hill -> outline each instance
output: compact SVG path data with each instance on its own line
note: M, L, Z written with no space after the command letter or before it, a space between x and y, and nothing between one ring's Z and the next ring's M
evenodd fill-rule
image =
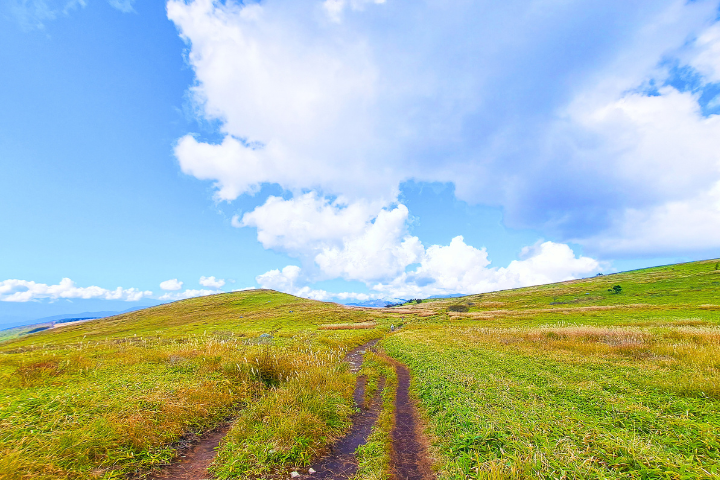
M220 478L267 478L312 464L352 423L354 374L341 362L348 350L382 336L380 354L367 354L363 369L370 396L387 379L378 420L366 446L355 453L361 478L384 478L398 459L392 458L396 378L391 367L399 359L413 376L410 393L418 399L435 470L440 478L708 478L720 473L720 272L717 260L653 268L535 287L427 301L385 309L350 307L298 298L269 290L247 291L196 298L30 334L0 344L0 473L5 478L116 478L131 474L144 475L175 458L177 446L233 417L234 421L211 470Z

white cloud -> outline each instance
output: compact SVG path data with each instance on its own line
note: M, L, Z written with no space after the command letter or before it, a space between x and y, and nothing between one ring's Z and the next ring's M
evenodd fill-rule
M313 254L327 247L342 245L343 239L360 235L382 206L377 202L358 201L349 204L341 200L332 201L319 197L314 191L288 200L270 195L265 204L242 216L242 226L256 227L258 234L258 239L264 247L286 252L294 256L301 256L306 253Z
M77 8L85 7L87 4L85 0L10 0L3 5L6 7L23 29L43 29L46 22L56 19L61 14L67 15L73 10Z
M339 277L349 280L368 282L392 278L404 271L407 266L418 261L425 252L419 238L406 234L407 207L401 204L392 210L381 210L373 222L364 225L364 231L355 237L345 238L342 247L327 247L315 256L315 262L324 274L332 278Z
M264 205L230 223L257 228L262 245L300 258L306 278L337 277L390 284L421 257L430 262L419 241L404 231L407 215L396 203L400 183L406 180L454 182L458 199L501 206L509 226L537 228L557 240L580 242L597 255L608 255L622 245L625 253L652 251L671 255L684 248L719 248L720 235L698 243L687 228L677 233L672 244L656 236L664 211L696 208L720 180L718 169L719 135L716 117L703 118L696 95L661 86L657 96L636 93L641 85L663 85L670 73L657 65L673 57L696 68L707 82L717 78L720 53L716 1L659 0L643 2L518 2L474 3L410 2L363 8L367 1L331 0L310 2L282 0L252 3L170 0L167 13L191 47L188 58L198 81L191 91L203 116L221 122L222 143L210 144L187 134L174 148L183 173L214 182L217 200L230 201L243 194L256 193L264 183L276 183L294 194L290 200L270 197ZM714 210L703 207L691 217L695 225L714 225ZM640 239L621 219L642 219L646 236Z
M204 296L220 293L216 290L198 289L187 289L183 291L175 293L166 293L158 298L161 300L173 301L186 299L195 297Z
M133 7L135 0L108 0L109 4L114 8L124 13L130 13L135 11Z
M183 282L177 280L179 279L171 279L166 281L161 282L159 286L162 290L169 291L176 291L182 289Z
M201 275L199 282L202 286L207 287L216 288L220 288L225 285L225 279L217 279L213 276L207 277Z
M11 279L0 282L0 301L15 302L24 302L42 299L48 299L52 300L77 298L82 299L100 298L101 299L114 300L137 301L145 297L152 295L152 291L143 291L133 288L125 289L118 287L114 290L108 290L97 286L79 287L69 278L63 278L58 285L50 285L23 280Z
M338 23L342 21L342 13L348 6L353 10L358 11L362 10L366 4L381 4L385 3L385 0L324 0L322 6L326 14L331 21Z
M369 191L388 198L397 192L397 178L378 183L378 175L361 164L374 128L362 112L373 108L375 71L363 42L329 41L316 37L316 27L298 24L293 18L311 18L314 10L298 3L250 4L244 7L232 2L224 4L203 0L187 3L175 0L168 2L168 16L179 28L183 37L193 43L189 58L199 80L192 93L208 117L222 119L225 139L216 145L199 142L191 136L183 137L177 144L175 152L183 171L202 179L214 180L219 200L231 200L243 193L254 193L263 182L275 182L294 190L318 186L339 193L360 195ZM379 157L375 163L380 168L384 163Z
M381 204L362 201L347 203L340 199L332 202L311 192L288 200L277 197L270 197L265 204L244 215L242 225L256 227L258 234L258 239L264 247L286 253L301 260L308 276L314 279L339 277L349 280L358 280L366 282L392 279L422 256L423 248L418 238L407 234L408 208L401 204L389 209L381 209Z
M690 54L691 56L689 63L703 75L710 82L720 82L720 24L715 24L700 34L696 41Z
M253 286L254 287L246 287L238 289L233 289L232 292L237 292L250 290L254 290L257 288Z
M288 292L293 290L301 272L301 268L294 265L288 265L281 270L283 271L277 269L269 271L256 277L256 280L262 288L273 289L275 290Z
M328 300L332 295L323 290L315 290L306 285L302 285L303 281L301 277L301 268L294 265L288 265L281 270L277 269L269 271L256 277L256 280L261 287L275 290L306 298L318 300Z
M291 265L279 270L272 270L255 278L263 288L268 288L304 297L325 300L333 298L344 300L350 299L363 300L392 297L399 298L425 297L457 293L469 294L557 282L588 276L602 270L601 264L588 256L576 256L568 245L549 242L545 242L523 249L520 260L513 261L506 267L491 267L487 251L466 244L462 236L457 236L447 246L431 245L416 259L419 264L413 271L394 271L394 276L387 275L388 281L374 283L368 279L348 278L354 280L363 280L374 292L369 294L344 292L332 293L322 290L314 290L305 284L309 281L299 266Z
M455 237L448 246L432 245L426 249L418 238L407 233L408 209L401 204L392 209L382 209L374 215L371 205L357 202L349 205L324 199L311 192L288 200L271 196L266 203L243 217L243 225L257 227L258 238L265 248L275 249L301 259L303 266L290 265L280 270L271 270L255 278L261 286L301 296L323 300L331 298L347 299L354 298L350 293L335 294L307 286L318 280L334 278L363 282L375 292L362 299L417 296L453 293L472 293L561 281L599 271L600 263L588 257L576 257L567 245L547 242L526 248L521 254L522 260L513 262L506 268L491 268L487 252L464 243L463 237Z
M668 202L648 210L630 209L624 211L603 235L582 240L589 250L605 252L610 255L627 255L639 251L649 256L655 255L659 256L669 252L707 252L706 257L717 256L717 238L720 231L720 181L707 191L701 191L694 198Z
M523 252L528 258L513 261L506 267L491 267L487 252L484 248L478 249L466 244L462 236L454 237L448 246L434 245L428 248L420 266L415 270L401 275L389 283L380 283L373 286L374 290L398 297L422 297L455 293L479 293L497 290L543 284L579 278L600 271L601 267L597 261L588 257L577 257L567 245L550 242L545 242L532 248L526 247Z

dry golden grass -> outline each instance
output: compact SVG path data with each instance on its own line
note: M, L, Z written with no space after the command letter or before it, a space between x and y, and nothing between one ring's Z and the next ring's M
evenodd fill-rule
M173 458L175 452L171 445L184 435L203 432L289 384L308 390L304 393L325 392L329 398L353 383L344 374L327 379L322 372L332 375L348 349L381 334L370 328L346 331L317 331L317 323L359 323L375 318L364 312L351 312L338 306L266 291L234 293L188 300L103 320L85 322L18 338L0 345L0 478L13 480L117 478L146 471ZM316 424L303 424L313 436L322 431L317 438L320 443L328 441L332 428L319 416ZM342 416L350 403L340 394L334 415ZM305 378L306 372L317 372L312 379ZM296 448L296 454L309 454Z
M359 323L354 323L332 324L328 324L318 327L319 330L344 330L367 329L377 328L378 324L374 322L363 322Z

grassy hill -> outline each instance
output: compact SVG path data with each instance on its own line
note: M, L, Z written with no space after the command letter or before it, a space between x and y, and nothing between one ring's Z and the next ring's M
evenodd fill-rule
M380 334L379 329L339 330L319 330L323 324L366 322L377 318L376 312L353 311L334 304L311 301L271 291L250 291L195 298L105 319L64 326L17 338L0 344L0 478L122 478L129 473L141 473L172 458L174 444L191 434L205 431L289 382L301 383L310 378L319 385L307 384L328 411L317 419L328 440L342 430L350 412L353 378L339 365L344 351ZM317 440L305 449L321 448Z
M289 465L306 464L349 426L354 378L340 360L349 349L383 335L382 348L408 365L414 377L412 388L425 412L435 462L441 478L717 478L720 473L720 274L717 259L629 272L549 285L432 301L386 309L349 308L265 290L247 291L190 299L113 317L34 333L0 343L0 477L9 479L50 478L125 478L129 474L142 475L173 457L177 444L230 418L237 419L214 469L221 478L247 478ZM404 325L391 334L390 325Z
M425 311L415 327L390 336L383 344L388 352L409 365L415 376L415 390L427 413L429 429L435 438L436 462L444 478L714 478L720 477L720 274L716 260L655 268L562 283L433 302L413 307ZM620 284L620 294L612 289Z

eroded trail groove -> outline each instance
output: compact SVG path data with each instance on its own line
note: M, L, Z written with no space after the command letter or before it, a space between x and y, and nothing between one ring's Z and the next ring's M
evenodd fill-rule
M361 411L353 416L351 430L331 447L328 455L322 458L311 467L317 472L311 475L301 475L302 479L331 479L335 480L348 479L357 472L357 460L354 453L357 447L366 443L381 410L382 400L382 392L384 387L385 379L381 378L378 385L378 389L368 406L364 400L367 379L363 376L357 378L354 394L355 403ZM362 364L365 351L375 345L379 339L368 342L364 345L353 350L345 357L345 361L349 363L352 372L357 374Z
M395 423L391 433L392 445L391 467L394 480L430 480L435 478L427 453L426 441L421 431L417 412L414 404L409 394L411 376L408 368L394 359L390 359L395 368L398 383L395 404Z
M318 479L347 479L357 471L357 464L354 453L357 447L365 443L381 411L381 395L384 385L384 377L379 384L377 392L369 405L364 405L366 379L363 375L356 379L354 398L355 404L360 408L360 412L352 417L353 425L349 433L331 447L330 454L323 458L313 467L317 473L303 477ZM207 470L217 454L216 449L231 427L231 423L226 423L201 437L197 442L182 451L178 460L160 471L146 478L152 480L209 480L213 478ZM365 352L380 340L375 339L350 351L343 360L348 363L352 372L357 373L362 365Z
M191 446L181 454L180 460L163 469L160 473L147 477L152 480L204 480L212 478L207 471L208 467L216 456L216 449L231 427L231 423L227 423L202 436L197 443Z

